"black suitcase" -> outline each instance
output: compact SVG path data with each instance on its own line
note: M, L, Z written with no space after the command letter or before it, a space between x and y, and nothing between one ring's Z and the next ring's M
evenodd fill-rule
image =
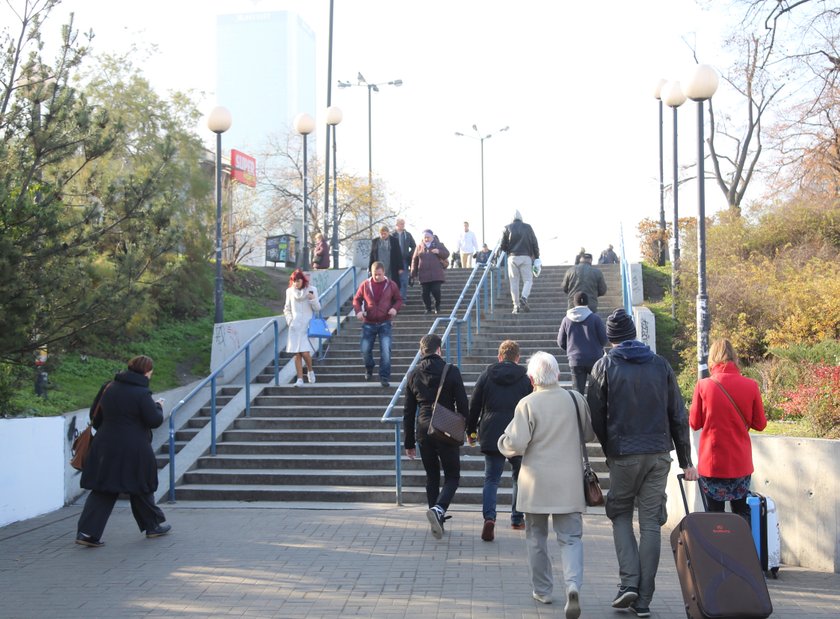
M689 513L683 482L683 474L678 477L686 514L671 534L670 539L687 614L690 619L717 618L767 618L772 612L771 601L749 526L741 516L735 514L706 512Z

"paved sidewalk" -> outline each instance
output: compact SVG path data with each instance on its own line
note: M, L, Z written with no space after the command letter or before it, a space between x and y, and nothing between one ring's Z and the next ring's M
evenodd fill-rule
M137 531L126 500L118 502L104 535L105 548L89 549L73 544L80 506L71 506L41 517L0 528L0 617L229 617L332 618L352 616L379 618L417 617L481 619L563 617L563 590L558 585L554 604L547 606L532 601L525 556L524 532L510 530L500 518L495 543L480 541L480 511L454 509L444 540L432 539L422 507L368 506L348 505L346 509L235 503L161 505L174 529L170 536L149 540ZM836 618L840 612L840 575L782 566L779 579L769 581L776 618ZM604 516L586 515L584 524L585 580L581 595L583 617L628 619L636 616L609 608L618 582L610 525ZM656 596L652 604L653 618L686 617L665 530Z

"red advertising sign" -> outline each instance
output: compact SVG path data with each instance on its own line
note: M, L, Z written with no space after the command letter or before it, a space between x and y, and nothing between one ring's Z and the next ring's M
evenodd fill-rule
M252 187L256 187L256 162L254 158L235 149L231 149L231 163L232 179Z

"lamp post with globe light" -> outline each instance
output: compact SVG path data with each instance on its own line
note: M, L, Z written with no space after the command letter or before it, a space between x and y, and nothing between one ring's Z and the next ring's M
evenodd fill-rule
M676 317L676 295L680 264L679 212L678 199L679 172L678 167L678 107L684 103L686 98L682 91L679 81L668 81L662 88L662 101L673 109L673 223L673 229L674 243L671 264L672 317Z
M697 226L698 268L698 286L696 311L697 319L697 344L698 378L708 377L708 355L710 322L708 304L706 273L705 234L705 212L704 131L703 108L704 102L712 98L718 88L719 80L717 72L710 65L698 64L684 83L683 90L686 97L697 102L698 117L698 174L698 222Z
M216 223L215 292L214 297L215 305L214 323L219 324L224 322L222 266L222 168L221 151L222 147L221 136L231 127L232 119L230 112L224 107L218 106L213 109L208 118L208 128L216 134L216 159L215 182L216 212Z
M294 120L294 130L302 136L303 144L303 194L302 198L303 206L302 229L302 253L300 266L304 271L309 269L308 217L308 152L307 148L308 136L315 129L315 122L313 117L306 113L299 113Z

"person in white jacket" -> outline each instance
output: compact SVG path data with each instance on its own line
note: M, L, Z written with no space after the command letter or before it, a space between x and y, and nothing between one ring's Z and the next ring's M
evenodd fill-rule
M287 352L293 354L297 378L295 386L303 386L303 362L306 362L308 383L314 383L316 379L312 364L312 354L315 350L308 336L308 328L311 318L321 309L317 289L309 284L309 279L301 269L297 269L290 275L289 286L286 292L284 314L287 324Z
M595 438L586 401L580 394L560 387L558 362L553 355L539 350L532 356L528 364L527 371L535 391L519 401L512 420L498 441L499 450L505 457L522 456L518 485L517 507L525 513L527 553L534 599L545 604L551 604L554 581L547 543L549 514L559 543L566 595L565 618L577 619L581 612L579 599L583 575L582 513L585 509L581 447L577 416L581 422L585 441Z

